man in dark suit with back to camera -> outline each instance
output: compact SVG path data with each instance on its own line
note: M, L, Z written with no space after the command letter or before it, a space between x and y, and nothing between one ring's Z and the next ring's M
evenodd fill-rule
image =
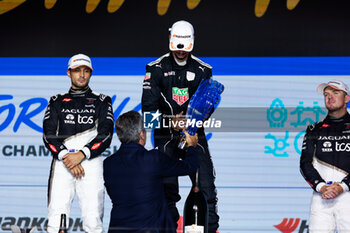
M113 205L108 232L167 232L176 233L176 228L171 215L168 209L162 179L167 176L193 175L196 171L198 167L197 151L196 147L198 139L197 135L191 136L186 132L186 141L188 145L186 155L184 160L178 160L170 157L158 150L154 149L149 151L144 148L146 141L146 132L144 128L141 115L135 111L131 111L121 115L116 121L115 126L117 135L122 144L117 152L104 160L104 177L106 190L112 201Z

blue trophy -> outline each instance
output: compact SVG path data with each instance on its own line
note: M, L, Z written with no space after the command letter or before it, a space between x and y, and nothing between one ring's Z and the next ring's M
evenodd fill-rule
M197 122L200 121L203 123L206 120L213 109L215 104L218 103L221 94L224 90L224 86L220 82L216 81L212 79L206 79L202 80L197 89L197 90L191 98L187 110L187 120L190 124L187 125L186 131L193 137L196 133L198 126ZM186 142L183 134L178 146L181 150L185 148Z

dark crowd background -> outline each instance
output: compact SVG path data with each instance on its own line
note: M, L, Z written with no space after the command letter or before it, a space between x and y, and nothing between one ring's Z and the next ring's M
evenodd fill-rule
M157 6L160 0L126 0L117 11L110 13L106 10L110 0L101 0L94 11L89 14L86 10L88 0L57 0L51 9L45 8L45 0L22 0L22 4L11 10L0 14L0 57L67 57L79 52L88 54L93 57L156 57L168 52L168 29L175 21L183 19L189 21L194 25L196 38L194 50L194 54L198 56L225 57L313 56L350 56L350 1L344 0L270 0L268 7L262 16L255 13L255 8L260 0L203 0L193 9L188 9L186 0L172 0L165 14L160 15L157 10ZM298 3L293 10L287 9L288 1Z

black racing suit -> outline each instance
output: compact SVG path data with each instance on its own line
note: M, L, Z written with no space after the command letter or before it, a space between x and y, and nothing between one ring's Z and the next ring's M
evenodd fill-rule
M350 183L350 121L350 116L347 112L343 117L336 119L332 119L329 115L322 121L308 126L303 142L302 151L300 162L300 166L301 172L305 179L314 190L310 211L309 228L309 232L334 232L336 227L339 232L350 229L350 195L349 191ZM345 192L333 199L322 199L320 188L330 182L338 182L342 187Z
M192 55L188 57L186 65L182 66L178 65L171 54L169 53L146 65L146 75L143 83L142 106L142 112L156 111L159 110L162 114L163 118L167 119L170 116L174 116L182 111L185 116L188 104L190 99L196 91L201 80L211 78L212 74L212 67ZM209 213L209 232L215 232L218 227L219 217L217 213L217 194L214 182L215 178L215 173L203 127L197 130L199 140L197 145L201 148L199 156L199 182L208 203ZM180 158L183 152L177 148L179 132L169 127L164 129L161 123L161 129L154 129L154 137L155 147L173 157ZM176 222L179 218L179 214L175 204L180 200L178 182L177 177L164 179L166 197L169 208Z
M111 104L111 97L96 93L89 88L85 91L81 92L70 89L68 93L51 97L50 101L45 114L43 128L44 133L43 137L45 145L51 152L54 158L57 159L62 160L63 155L69 153L64 143L67 139L73 136L79 136L79 138L84 138L84 133L91 131L97 131L97 135L92 140L87 142L81 150L87 159L91 159L100 155L110 144L112 139L114 122L113 117L113 112Z
M83 228L85 232L103 232L102 222L104 209L104 186L102 157L98 156L110 145L113 134L113 112L111 104L111 98L107 96L93 92L89 89L82 91L75 91L71 89L68 93L51 97L49 104L45 113L43 128L44 133L43 137L45 145L51 152L53 156L50 173L48 189L48 233L54 233L58 232L61 213L66 213L68 220L71 204L75 195L78 195L83 222ZM81 179L75 178L65 166L62 159L65 154L80 151L87 157L80 163L86 173Z
M315 191L319 191L323 183L324 184L328 181L334 181L334 174L335 170L340 172L345 175L342 180L337 180L337 182L343 182L347 187L348 190L350 186L350 158L349 154L350 150L350 115L347 113L346 115L338 119L332 119L329 115L322 121L308 126L304 139L300 163L301 172L305 179Z

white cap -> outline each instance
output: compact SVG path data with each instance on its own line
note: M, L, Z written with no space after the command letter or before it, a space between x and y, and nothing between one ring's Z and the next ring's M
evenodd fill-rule
M82 66L86 66L93 70L91 60L89 57L83 54L78 54L71 57L68 63L68 69L73 69Z
M332 87L332 88L346 92L348 94L350 94L350 93L349 89L347 85L341 81L337 80L333 80L326 83L321 83L317 88L317 92L321 94L323 94L326 87Z
M170 51L175 51L180 50L188 52L191 52L193 48L194 44L194 31L193 27L189 22L182 20L174 23L170 29L170 38L169 47Z

